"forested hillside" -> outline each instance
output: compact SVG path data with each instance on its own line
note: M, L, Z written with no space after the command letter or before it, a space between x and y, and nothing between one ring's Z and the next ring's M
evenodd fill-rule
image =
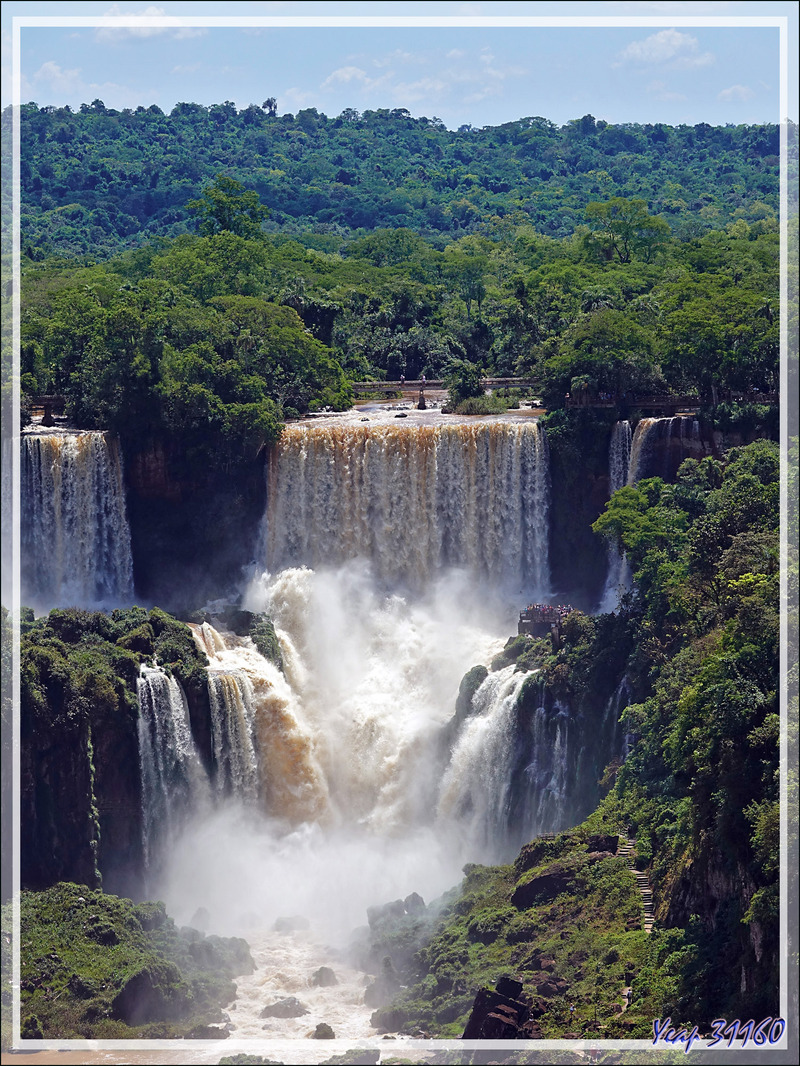
M777 126L684 126L611 124L587 115L559 127L542 117L526 117L497 127L448 129L436 118L414 118L405 108L359 112L349 108L333 119L312 108L277 116L273 101L239 110L229 101L208 107L182 102L166 115L156 105L116 111L95 100L75 113L68 107L23 106L21 134L24 249L37 257L49 254L106 256L161 236L173 236L192 228L186 205L221 169L258 192L270 212L267 229L297 234L321 250L336 251L348 231L405 226L424 234L439 249L451 238L474 232L490 218L528 222L547 237L569 237L583 223L587 203L617 196L644 198L651 212L665 217L672 232L684 239L741 219L751 223L774 217L777 211L779 134Z
M586 225L568 238L545 237L529 223L489 220L474 233L438 246L409 228L381 229L348 242L335 252L309 248L286 236L253 233L251 193L232 180L220 177L193 206L206 235L185 234L101 262L52 260L25 265L22 331L23 393L62 393L80 424L141 433L170 430L190 448L205 449L222 458L273 440L281 419L309 410L347 406L352 396L346 379L438 377L465 361L487 372L532 376L548 408L562 407L566 393L581 387L616 395L667 390L698 393L710 403L715 388L750 393L749 403L778 386L778 305L779 240L775 221L738 222L682 242L640 201L618 198L589 205ZM732 422L743 417L742 409L722 406L715 417ZM754 425L767 411L751 411L743 415Z

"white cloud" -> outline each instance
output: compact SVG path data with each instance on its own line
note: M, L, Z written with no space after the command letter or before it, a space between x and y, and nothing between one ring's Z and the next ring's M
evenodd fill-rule
M395 99L401 102L405 101L415 103L421 100L439 98L447 92L448 86L442 79L424 77L414 82L398 83L392 86L392 94Z
M424 64L429 62L429 58L422 54L409 52L399 49L395 49L394 51L382 57L373 59L373 65L380 68L389 66L396 63L405 64Z
M380 69L372 76L370 58L360 55L348 56L349 62L331 72L321 84L321 89L329 94L346 88L358 98L360 107L407 106L423 102L431 109L445 106L457 96L460 102L474 102L502 94L504 82L508 79L525 75L526 71L518 67L499 65L495 54L487 47L476 53L451 48L445 55L435 52L408 52L398 49L371 63ZM418 76L404 77L404 70L414 66L428 68L420 71Z
M53 61L46 61L31 77L31 84L46 84L55 92L67 94L84 87L80 68L68 69L63 68Z
M110 26L98 27L95 33L95 40L108 42L128 37L148 38L168 32L176 39L184 39L202 36L208 32L206 28L176 25L175 16L168 16L163 8L151 5L140 11L123 11L116 3L104 13L104 17L133 17L142 19L142 25ZM152 25L154 19L163 21Z
M355 66L346 66L333 71L322 83L321 88L326 89L339 84L348 84L355 81L356 82L368 83L371 81L364 70Z
M717 99L724 102L734 101L734 100L743 102L749 100L755 95L753 90L749 87L740 84L736 84L721 91L717 94Z
M615 66L620 66L629 63L641 66L666 64L677 68L700 67L712 64L716 60L711 52L700 53L697 38L673 29L666 29L653 34L642 40L631 42L618 56Z
M114 101L108 105L115 108L139 106L145 99L156 99L157 94L154 89L138 85L133 87L111 82L99 83L85 80L82 68L65 68L53 61L46 61L29 77L23 76L21 82L22 99L35 100L39 95L44 102L60 106L67 102L74 104L87 103L97 98Z

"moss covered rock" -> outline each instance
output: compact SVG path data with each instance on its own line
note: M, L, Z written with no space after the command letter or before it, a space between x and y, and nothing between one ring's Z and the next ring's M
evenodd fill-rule
M161 904L134 902L72 883L60 883L43 892L23 892L21 898L21 1009L23 1025L47 1038L118 1038L189 1035L191 1030L222 1020L220 1008L235 999L234 975L254 969L247 944L239 939L211 938L207 950L196 950L205 938L197 930L177 930Z

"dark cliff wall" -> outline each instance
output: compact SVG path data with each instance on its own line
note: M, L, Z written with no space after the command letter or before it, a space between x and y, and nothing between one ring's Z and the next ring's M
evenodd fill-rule
M234 592L241 583L243 570L253 561L260 523L264 512L266 495L263 454L246 458L229 471L215 468L156 438L143 443L124 442L126 482L136 593L140 601L157 603L178 614L188 614L208 601Z
M210 765L210 721L204 655L198 652L188 628L159 609L132 608L107 614L62 608L34 621L31 615L23 621L21 685L21 875L23 887L38 889L62 880L97 886L102 882L104 890L137 897L143 892L144 858L137 685L141 663L156 660L179 680L187 695L193 727L205 764Z
M586 610L592 609L599 598L606 575L607 557L605 544L592 532L591 525L602 512L609 495L608 464L608 447L614 417L588 410L552 412L545 421L551 461L551 484L550 559L552 583L556 598L567 600Z
M61 664L56 663L47 685L47 697L43 706L30 699L30 688L23 683L21 778L21 882L25 888L42 888L62 879L134 894L141 888L142 831L136 711L120 678L115 691L89 681L80 692L71 683L60 687L57 672Z

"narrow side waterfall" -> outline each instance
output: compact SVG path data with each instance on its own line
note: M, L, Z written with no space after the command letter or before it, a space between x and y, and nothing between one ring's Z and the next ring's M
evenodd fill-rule
M647 477L661 477L666 480L672 480L684 458L702 458L705 453L698 420L688 416L677 416L670 418L643 418L637 424L631 447L627 484L632 485Z
M210 796L209 781L193 739L186 700L178 681L159 668L142 666L137 684L139 711L138 734L142 797L143 844L146 868L150 866L154 851L158 845L168 845L190 813L194 815L207 809Z
M464 723L442 778L435 826L440 836L461 839L466 852L480 853L485 861L506 861L523 843L540 833L561 831L584 818L598 798L596 784L608 762L622 755L623 745L618 719L621 696L618 689L597 722L586 721L587 711L578 712L563 702L549 698L533 673L516 673L513 665L488 675L472 699L471 714Z
M97 607L126 605L133 601L133 568L119 445L114 438L103 432L63 433L26 433L22 439L21 505L24 518L22 525L22 580L24 600L42 608L61 606Z
M288 566L334 566L358 557L368 559L377 578L390 584L420 587L447 567L462 567L490 582L526 587L543 596L549 587L548 528L550 497L549 457L545 432L535 423L480 422L442 426L288 426L269 459L265 562L271 573Z
M603 723L604 729L612 728L615 741L623 757L627 757L630 747L630 735L627 728L623 726L620 719L629 702L629 690L627 678L624 674L614 693L609 698Z
M484 856L501 856L508 842L510 797L517 744L517 699L527 675L515 672L514 664L487 676L473 697L471 716L464 725L452 752L441 785L437 810L437 827L441 833L453 833L466 840Z
M671 418L643 418L637 424L632 436L629 421L617 422L612 431L609 449L609 489L611 493L626 485L634 485L642 479L657 476L671 481L685 457L700 458L705 454L699 422L688 416L678 416ZM607 577L598 608L599 613L607 613L616 610L623 594L631 588L632 576L626 556L616 545L609 545Z
M628 483L632 449L632 433L629 420L616 422L612 430L609 447L609 496ZM606 580L598 609L600 613L610 613L618 607L621 597L630 585L630 572L625 555L616 544L608 544L608 566Z
M570 824L572 811L580 806L581 776L577 769L580 763L581 749L575 750L575 740L571 734L578 731L573 729L569 709L556 702L549 710L541 700L533 713L529 728L529 760L521 771L522 785L516 823L516 842L521 843L537 833L561 831Z

